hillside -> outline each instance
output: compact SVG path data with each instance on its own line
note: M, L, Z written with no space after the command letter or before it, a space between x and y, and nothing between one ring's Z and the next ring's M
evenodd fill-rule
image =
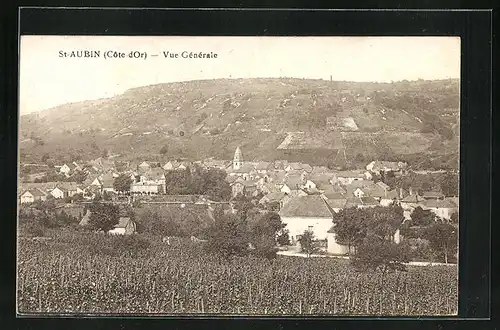
M184 158L195 160L210 157L230 159L237 145L241 145L246 160L273 160L287 154L315 163L333 163L340 166L350 163L380 157L417 159L424 154L443 158L452 163L456 162L458 141L459 81L452 80L387 83L359 83L285 78L225 79L170 83L135 88L115 97L63 105L21 117L20 142L22 159L37 160L47 153L55 159L66 156L87 158L99 156L107 151L128 159L147 157L161 159ZM313 146L294 155L294 147L282 147L289 145ZM165 154L159 155L163 146Z

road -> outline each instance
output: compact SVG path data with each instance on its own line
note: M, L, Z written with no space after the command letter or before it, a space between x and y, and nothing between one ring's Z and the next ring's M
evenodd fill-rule
M418 262L412 261L414 262L409 262L404 264L411 266L457 266L457 264L452 263L444 264L446 263L426 262ZM279 255L285 256L302 257L307 257L307 255L306 254L295 251L280 251L276 253ZM349 260L349 256L341 256L322 254L316 254L314 255L309 256L312 257L326 257L342 259Z

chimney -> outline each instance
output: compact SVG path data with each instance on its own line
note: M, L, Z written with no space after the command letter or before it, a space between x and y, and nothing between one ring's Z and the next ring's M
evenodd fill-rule
M413 191L411 186L409 189L409 194L412 195L413 195Z
M400 199L403 199L403 190L401 187L399 190L399 195Z

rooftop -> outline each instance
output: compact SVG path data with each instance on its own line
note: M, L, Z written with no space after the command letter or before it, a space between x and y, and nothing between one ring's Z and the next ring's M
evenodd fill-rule
M306 196L302 196L296 197L292 199L281 209L280 214L283 217L317 217L332 218L332 214L323 198L318 195L310 195Z

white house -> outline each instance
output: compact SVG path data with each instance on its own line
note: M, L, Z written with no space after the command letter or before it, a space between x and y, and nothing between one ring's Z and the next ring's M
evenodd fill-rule
M130 192L134 194L159 194L161 191L161 185L153 183L140 182L136 182L131 184L131 187Z
M425 200L420 203L421 207L425 210L429 210L433 213L438 217L442 219L450 220L452 214L458 211L458 206L450 200L447 199L443 200Z
M343 185L348 185L355 181L363 180L367 179L363 171L340 171L336 173L335 173L333 178L332 180L332 184L336 184L339 183Z
M307 196L300 196L290 199L279 212L282 222L286 224L289 231L290 238L295 241L307 230L312 231L316 239L323 240L327 238L327 231L332 227L333 216L324 199L318 195L309 195Z
M71 173L71 169L67 164L64 164L59 168L59 172L66 175L69 175L70 171Z
M398 172L407 167L407 163L403 162L378 161L371 161L366 167L367 170L373 173L376 173L380 175L381 172Z
M65 194L62 188L56 187L49 193L53 196L53 197L58 199L66 197L65 196Z
M44 192L37 188L33 188L28 190L27 190L21 194L20 199L21 204L30 203L32 203L39 200L43 201L46 200L46 195Z
M327 233L327 252L331 254L338 255L344 255L349 253L349 249L348 246L337 243L336 234L334 230L334 226L331 226Z

